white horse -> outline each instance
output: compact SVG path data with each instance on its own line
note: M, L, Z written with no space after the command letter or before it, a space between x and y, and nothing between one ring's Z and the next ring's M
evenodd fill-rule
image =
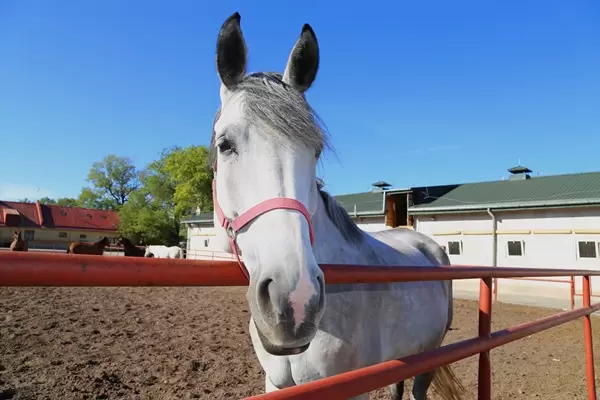
M144 257L167 258L183 258L183 252L181 248L177 246L170 246L170 247L163 245L149 245L145 247L145 253Z
M250 277L247 298L251 312L250 331L252 342L259 361L266 374L266 392L272 391L393 359L397 359L440 346L452 322L452 281L326 285L319 263L429 266L450 265L448 257L435 241L410 229L397 229L369 235L355 225L341 205L323 190L316 177L316 164L326 144L326 136L303 93L310 87L316 77L319 61L319 50L316 36L309 25L305 24L288 60L284 73L246 73L247 51L240 25L240 15L236 12L223 23L217 41L216 64L221 83L220 94L221 104L215 118L211 143L211 157L215 170L213 186L217 245L224 250L243 257L242 269ZM459 399L461 385L447 366L415 377L411 399L424 400L431 381L444 399ZM404 389L403 381L390 386L393 399L401 399ZM369 399L368 393L355 399Z

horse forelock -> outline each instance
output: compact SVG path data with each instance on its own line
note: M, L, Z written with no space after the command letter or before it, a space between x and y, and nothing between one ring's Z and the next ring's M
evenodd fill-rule
M259 72L249 74L234 88L234 93L243 93L242 104L248 124L269 128L259 130L270 135L271 139L280 141L287 140L314 150L316 159L320 157L324 149L330 148L328 132L323 122L316 112L310 107L303 94L294 89L284 82L281 74L273 72ZM212 165L216 160L215 132L214 128L221 115L221 107L216 112L213 122L210 150L210 159Z

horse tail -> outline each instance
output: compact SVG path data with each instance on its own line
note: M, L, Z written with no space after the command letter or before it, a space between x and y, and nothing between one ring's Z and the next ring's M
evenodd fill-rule
M461 393L465 393L465 388L458 378L457 378L449 365L445 365L437 369L432 382L434 390L445 400L462 400Z

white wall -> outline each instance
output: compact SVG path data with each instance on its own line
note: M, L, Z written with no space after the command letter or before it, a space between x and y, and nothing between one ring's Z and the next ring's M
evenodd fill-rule
M536 210L512 212L494 212L497 220L497 266L513 267L580 269L593 269L600 270L600 208L570 208L572 209ZM493 242L491 217L484 212L477 214L452 214L429 216L415 216L417 230L426 234L448 248L448 242L457 241L462 242L462 251L460 255L449 255L452 264L492 266L492 248ZM526 289L533 290L540 295L552 297L556 295L568 297L568 284L509 280L500 280L499 285L499 293L506 291L522 292ZM578 241L592 241L596 243L597 258L580 258L578 252ZM507 241L520 241L524 242L523 256L509 256L507 250ZM478 280L473 280L463 285L457 281L457 287L478 288ZM600 279L592 277L592 285L598 287L595 293L600 295ZM577 291L581 293L581 278L576 278Z
M377 217L366 217L352 218L359 228L367 232L375 232L389 229L391 228L385 225L385 216L379 216Z
M224 252L209 250L211 240L214 236L215 230L214 225L207 223L200 224L194 224L194 228L187 224L187 253L186 257L189 259L205 259L218 260L222 259L227 260L234 259L233 255ZM367 232L375 232L391 228L385 226L385 217L379 216L377 217L367 217L353 218L354 222L363 230Z
M234 259L232 255L224 252L209 250L210 242L215 233L215 229L213 225L209 224L194 224L193 228L188 225L187 232L187 249L186 258L191 259L218 260L229 260Z

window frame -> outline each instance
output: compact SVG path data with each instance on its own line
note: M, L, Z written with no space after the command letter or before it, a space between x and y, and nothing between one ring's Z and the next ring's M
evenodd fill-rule
M455 256L464 254L463 253L463 245L462 241L458 240L453 240L455 241L448 241L447 246L447 254ZM458 253L452 253L452 251L451 244L455 244L454 243L458 244Z
M578 259L591 260L598 259L599 257L599 242L595 240L577 240L576 245L576 254ZM593 246L595 255L594 257L585 257L581 255L581 252L580 243L592 243L595 245Z
M509 257L524 257L525 255L525 241L523 240L507 240L506 245L506 256ZM510 244L513 243L519 243L520 254L510 254Z

